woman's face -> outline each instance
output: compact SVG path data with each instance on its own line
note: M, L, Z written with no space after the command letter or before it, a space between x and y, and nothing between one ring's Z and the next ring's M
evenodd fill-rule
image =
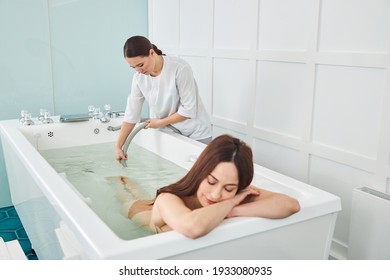
M150 75L154 70L155 65L155 61L154 56L155 52L151 49L150 52L149 56L144 56L130 57L132 58L125 57L125 59L129 65L131 67L137 71L138 72L146 75Z
M239 180L238 179L238 172L236 166L231 162L220 162L215 168L201 183L198 189L196 194L200 204L204 207L227 199L233 198L237 194Z

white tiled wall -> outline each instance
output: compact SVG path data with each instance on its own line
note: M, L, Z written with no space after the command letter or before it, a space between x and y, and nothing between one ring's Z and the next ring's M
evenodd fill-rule
M384 192L390 191L390 1L386 0L202 0L149 0L149 38L168 54L181 56L192 65L206 107L212 117L214 135L230 133L239 137L250 143L253 149L256 163L306 182L342 197L343 210L339 216L334 237L334 248L342 248L338 253L341 258L346 255L352 193L353 188L368 186Z

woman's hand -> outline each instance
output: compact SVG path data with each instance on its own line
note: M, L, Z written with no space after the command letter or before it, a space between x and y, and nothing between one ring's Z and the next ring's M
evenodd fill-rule
M249 187L248 187L236 194L236 195L233 199L234 203L235 201L235 206L239 205L246 199L252 196L258 196L260 195L260 191L256 189Z
M234 201L234 205L235 205L232 210L226 217L227 218L235 217L236 216L234 213L234 209L241 204L247 202L255 197L261 196L260 195L260 190L250 186L237 193L236 195L232 200Z
M278 193L258 188L253 186L249 186L243 191L257 191L260 195L255 196L251 195L246 195L245 199L241 200L241 203L234 206L232 210L227 216L227 218L240 216L243 217L261 217L274 219L278 219L287 217L299 211L300 211L300 205L298 200L294 198L282 193ZM238 200L238 195L244 195L246 194L241 192L235 196Z

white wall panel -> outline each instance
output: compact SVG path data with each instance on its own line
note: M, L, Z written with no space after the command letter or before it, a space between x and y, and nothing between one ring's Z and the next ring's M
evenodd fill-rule
M248 136L242 133L237 132L233 130L218 126L214 125L213 128L213 138L223 134L228 134L238 138L244 141L249 145L250 145L250 140Z
M324 51L368 52L380 52L384 53L388 52L389 45L390 23L390 1L386 0L345 0L341 1L329 0L323 0L321 10L320 39L319 50Z
M283 146L270 142L259 139L254 139L254 158L256 162L260 165L276 171L289 176L303 181L306 180L306 174L302 171L305 169L301 167L306 166L306 157L298 151L285 146Z
M304 109L305 99L307 95L305 88L307 76L307 69L304 64L276 62L263 61L259 61L257 68L256 98L255 121L255 127L277 132L283 134L290 135L301 138L304 121Z
M247 60L227 59L220 59L218 58L214 60L214 70L213 75L214 79L213 84L214 85L213 92L213 115L236 122L244 124L247 122L249 103L249 96L252 90L251 86L253 82L250 79L246 71L249 67L249 63Z
M319 65L317 71L317 76L315 98L313 129L313 142L323 144L338 149L344 150L371 158L375 158L377 154L377 149L380 125L381 106L384 93L384 69L332 66Z
M310 27L307 23L308 23L311 11L310 0L298 0L294 1L288 0L262 0L260 3L259 28L259 41L258 43L259 49L270 50L306 50L308 46L309 31Z
M256 163L329 191L341 197L344 209L340 216L334 236L336 242L346 253L348 245L349 209L352 197L352 189L363 184L390 193L390 112L390 0L384 0L149 0L153 12L150 21L151 38L166 42L162 47L169 53L181 56L190 62L194 69L204 103L211 112L214 136L224 133L234 134L253 146Z
M214 33L214 48L239 49L250 49L252 42L252 32L256 26L257 22L256 18L257 0L215 0L215 16L214 22L215 26Z
M166 48L173 48L179 46L179 22L180 24L179 14L180 10L179 6L180 0L165 0L163 1L153 1L153 5L149 5L149 15L151 20L149 29L150 35L153 39L153 43L155 43L158 47L163 46Z
M208 48L212 46L213 22L213 2L208 0L199 0L195 1L191 0L182 0L180 3L180 47L187 48Z
M361 170L319 157L315 156L312 156L310 162L310 179L309 183L327 191L335 194L341 198L342 204L342 210L338 215L335 233L336 238L344 242L348 239L352 191L355 188L367 186L372 186L374 181L373 175L363 170Z
M390 178L387 178L386 181L386 188L385 192L390 193Z

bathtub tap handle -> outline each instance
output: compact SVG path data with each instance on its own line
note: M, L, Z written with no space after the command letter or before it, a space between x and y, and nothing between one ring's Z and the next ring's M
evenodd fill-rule
M31 114L29 112L25 112L24 115L23 126L30 126L35 124L33 120L31 118Z
M50 118L50 113L47 111L44 112L44 117L42 121L43 124L49 124L54 122L52 118Z
M118 118L120 116L124 116L124 111L112 111L110 112L111 118Z
M100 116L100 121L103 123L108 123L110 121L110 117L108 113L106 114L104 114L101 118Z
M45 116L45 112L47 112L47 110L45 109L40 109L40 114L39 112L38 120L42 122L44 120Z
M121 129L121 125L117 126L109 126L108 125L107 130L112 131L116 131Z
M19 120L21 124L23 124L25 120L25 115L30 112L26 111L28 110L21 110L21 118Z
M108 123L110 120L112 116L111 107L111 105L109 104L105 104L104 106L104 110L103 114L100 118L100 121L103 123Z

